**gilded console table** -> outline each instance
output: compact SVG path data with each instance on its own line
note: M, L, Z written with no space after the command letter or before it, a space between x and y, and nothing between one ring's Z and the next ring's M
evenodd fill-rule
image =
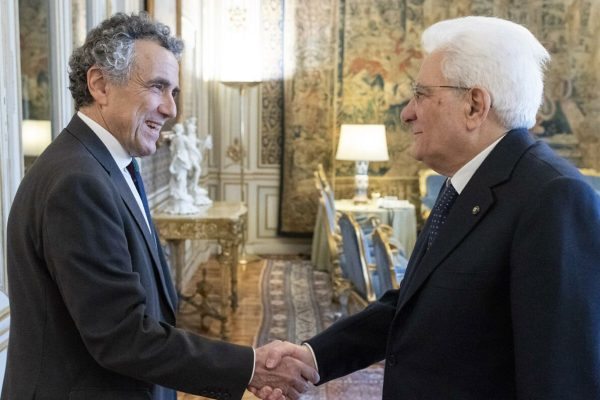
M199 213L183 215L163 213L160 208L153 216L153 220L161 238L167 241L171 250L171 264L175 271L175 280L177 291L181 295L182 285L182 274L185 263L185 240L217 240L221 248L218 258L221 265L228 267L223 270L222 277L221 304L220 315L215 317L226 323L227 317L227 307L230 299L231 308L235 311L238 305L237 282L238 249L246 223L247 215L247 208L243 203L235 202L216 202L209 206L203 207ZM223 327L221 335L225 336Z

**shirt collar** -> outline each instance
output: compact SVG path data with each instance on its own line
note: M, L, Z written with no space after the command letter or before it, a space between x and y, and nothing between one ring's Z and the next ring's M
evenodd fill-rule
M106 147L120 169L123 170L132 161L132 157L112 134L95 121L80 111L76 113L82 120L98 137Z
M505 135L504 134L478 154L457 171L450 179L451 183L459 195L461 193L477 170L490 153Z

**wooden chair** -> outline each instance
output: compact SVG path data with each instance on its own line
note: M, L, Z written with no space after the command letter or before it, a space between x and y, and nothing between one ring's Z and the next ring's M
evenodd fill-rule
M360 227L352 215L344 212L340 212L338 222L342 239L342 252L344 261L341 265L343 275L351 282L353 290L366 304L376 300L373 276L375 272L375 266L371 263L366 249L367 247L366 240Z
M335 198L333 190L327 178L323 165L319 163L315 172L315 174L317 189L324 192L327 196L327 200L328 200L333 204Z
M337 224L335 214L335 201L331 189L326 182L323 182L318 171L314 172L315 185L319 198L323 199L325 208L323 211L327 211L322 214L326 219L329 223L326 230L333 232L335 231Z
M317 190L320 213L327 241L327 248L329 255L329 271L333 288L333 298L341 305L341 315L348 315L355 307L358 311L368 304L354 291L346 263L346 258L342 250L343 243L338 222L340 217L340 213L336 211L333 191L326 178L324 170L320 163L316 172L314 171L315 186ZM366 231L369 235L377 223L377 219L365 217L361 219L359 230ZM370 249L369 245L366 246Z
M377 277L379 281L379 292L378 297L389 290L399 288L402 279L406 270L408 262L403 253L403 251L390 243L390 237L392 233L392 228L387 225L379 225L374 231L372 235L374 258L377 271Z
M349 312L348 301L351 289L351 284L344 276L342 264L343 260L341 249L342 240L337 223L338 217L333 205L324 191L319 190L319 206L326 236L327 245L327 249L329 256L329 272L332 285L332 292L333 300L339 303L341 307L341 314L346 316ZM316 171L314 176L318 179Z

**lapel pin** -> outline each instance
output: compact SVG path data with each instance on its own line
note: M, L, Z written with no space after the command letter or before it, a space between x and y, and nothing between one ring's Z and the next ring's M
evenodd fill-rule
M477 205L472 208L472 213L473 215L477 215L480 211L480 207Z

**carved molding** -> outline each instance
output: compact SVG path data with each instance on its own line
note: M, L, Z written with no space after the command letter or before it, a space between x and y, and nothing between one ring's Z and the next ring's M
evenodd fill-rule
M163 220L157 221L155 219L155 224L160 233L161 238L166 240L179 239L216 239L237 240L241 234L244 224L241 220L235 221L221 220L196 222L198 221L188 221L184 222L176 220L167 221Z

